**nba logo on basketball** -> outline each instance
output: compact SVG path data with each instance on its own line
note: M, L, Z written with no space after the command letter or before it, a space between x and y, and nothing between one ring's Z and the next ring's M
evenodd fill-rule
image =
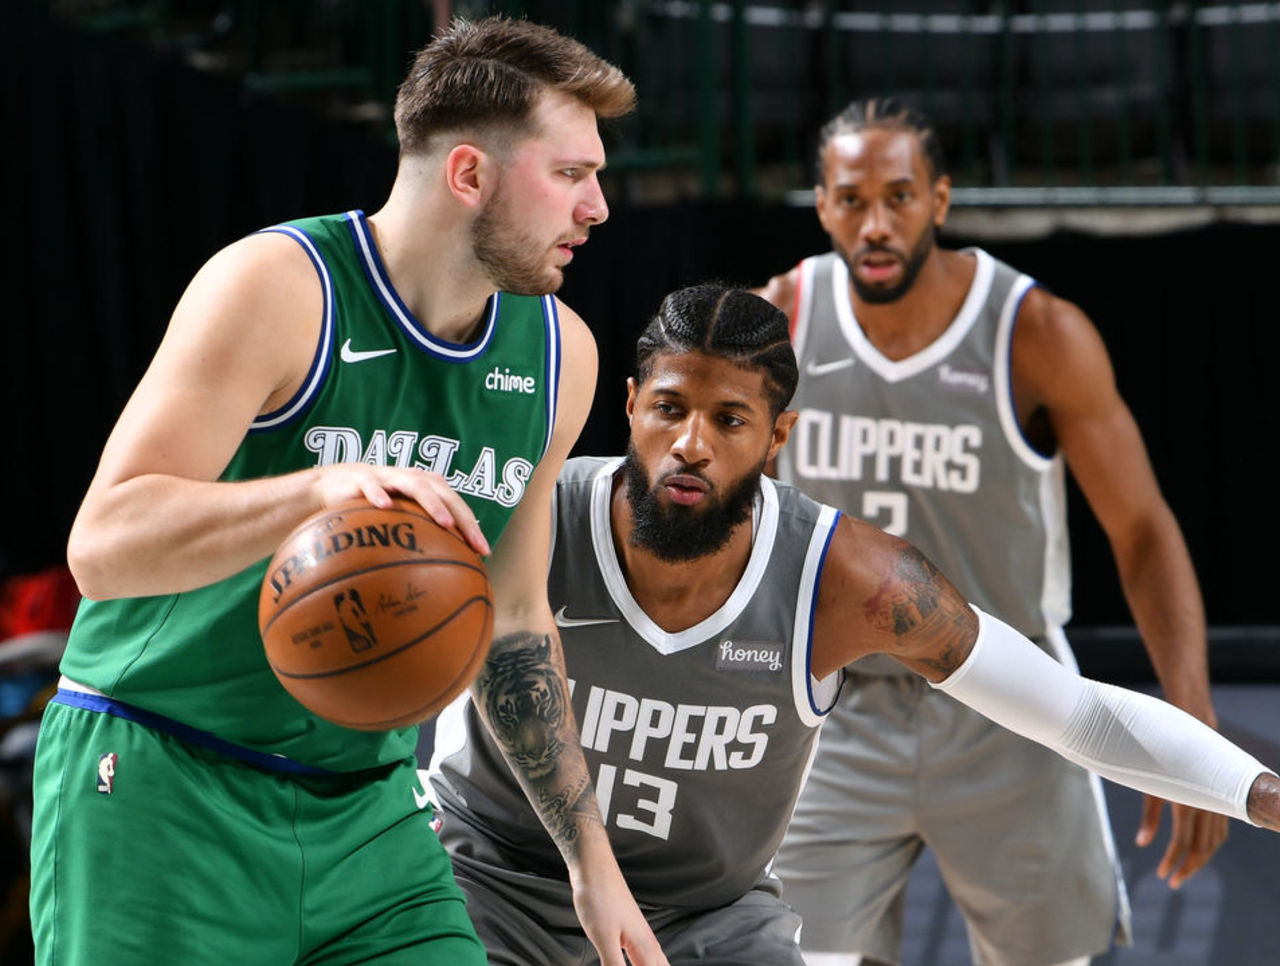
M100 756L98 766L96 790L100 793L111 794L113 790L114 776L118 758L116 753L107 753Z

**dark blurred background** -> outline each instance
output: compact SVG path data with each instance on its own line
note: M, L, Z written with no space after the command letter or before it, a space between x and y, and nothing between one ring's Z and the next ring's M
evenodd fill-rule
M0 394L9 425L0 535L0 581L25 583L62 565L66 533L111 426L150 358L186 281L214 250L257 228L293 217L380 205L395 173L396 151L388 106L413 53L448 16L523 15L569 32L623 67L639 86L640 111L607 127L609 221L577 255L560 294L594 329L602 358L597 401L576 453L619 453L624 443L623 399L635 336L669 289L710 278L753 286L828 246L811 208L811 156L817 127L851 98L891 92L907 96L934 117L958 186L944 244L979 244L1081 306L1099 327L1200 574L1211 628L1211 668L1219 684L1280 682L1280 632L1266 552L1276 534L1270 515L1277 351L1272 265L1280 238L1280 3L1200 3L1147 0L902 0L898 2L481 2L414 0L7 0L0 12L0 174L14 225L4 258ZM1069 630L1086 674L1143 686L1152 674L1132 628L1104 537L1073 487L1071 510L1076 616ZM0 673L0 700L11 707L0 741L16 726L32 685L12 683L30 663L6 629L0 592ZM0 760L23 762L26 751L0 747Z
M577 451L617 452L623 443L622 398L634 335L670 288L709 277L754 285L827 246L808 199L814 132L850 97L896 90L933 113L959 189L945 244L980 244L1083 307L1099 326L1201 574L1220 674L1252 673L1277 652L1267 547L1271 474L1266 442L1277 429L1270 269L1280 216L1280 5L1113 2L714 3L632 2L423 3L418 0L9 0L0 31L6 200L15 225L7 258L2 391L11 426L0 575L28 573L61 561L65 534L109 428L149 359L184 284L216 248L268 223L313 213L379 206L394 174L395 148L388 107L408 61L442 15L523 14L572 32L626 68L641 92L639 113L608 127L610 220L578 255L560 294L596 331L602 362L597 404ZM1077 641L1144 668L1103 537L1073 490Z

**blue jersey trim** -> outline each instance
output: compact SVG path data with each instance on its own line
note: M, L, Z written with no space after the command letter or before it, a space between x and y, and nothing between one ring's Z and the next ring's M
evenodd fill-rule
M558 398L562 360L562 344L560 323L554 295L543 296L543 313L547 331L546 350L546 362L544 376L547 393L547 428L546 439L542 453L543 458L549 449L553 438L558 410Z
M833 508L835 513L825 538L813 586L808 629L809 645L806 649L806 680L811 682L813 678L812 665L812 644L818 605L818 600L825 561L842 515L841 510ZM844 670L838 672L841 676L840 684L830 706L824 709L818 708L814 702L811 685L807 690L811 710L816 715L825 716L835 707L844 684Z
M327 266L311 238L298 228L287 224L262 229L260 233L281 233L293 238L302 246L316 269L322 285L324 305L321 336L315 357L300 389L284 406L270 413L255 417L249 428L250 432L278 428L296 418L314 399L331 363L334 327L334 299L332 279Z
M269 771L306 775L335 775L332 771L303 764L281 756L253 750L225 741L212 734L158 714L121 702L104 695L59 688L49 701L98 713L106 713L166 733L187 743L217 752Z
M451 343L431 336L404 303L393 286L373 239L363 211L353 210L345 214L367 278L376 296L406 335L428 353L444 361L455 362L469 362L481 356L489 346L495 332L501 293L496 293L489 300L489 313L480 336L474 342L467 344Z

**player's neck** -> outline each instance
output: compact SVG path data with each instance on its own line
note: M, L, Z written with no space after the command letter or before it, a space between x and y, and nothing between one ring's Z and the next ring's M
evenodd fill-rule
M472 255L472 248L464 223L451 218L448 211L437 211L429 204L396 204L395 194L383 209L367 218L381 260L399 297L424 329L436 338L455 343L465 343L473 339L484 316L486 303L495 290L492 282Z
M850 284L850 298L857 321L869 340L881 354L892 360L901 360L922 351L943 334L955 318L967 295L976 266L976 258L970 255L936 248L925 261L910 289L900 299L887 303L872 303L861 299Z
M718 551L690 561L674 562L663 560L646 548L634 546L630 540L633 520L623 487L619 486L615 491L612 503L612 528L615 551L632 597L651 620L667 633L676 633L700 623L724 605L742 577L751 554L752 542L752 520L747 520L734 529L727 544Z

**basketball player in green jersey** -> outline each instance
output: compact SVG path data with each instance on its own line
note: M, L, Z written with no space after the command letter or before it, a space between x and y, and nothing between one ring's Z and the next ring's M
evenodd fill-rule
M494 735L566 861L583 927L612 965L665 963L612 858L573 726L556 629L546 598L550 494L559 469L585 420L595 381L595 347L583 321L553 297L575 249L608 214L597 176L605 160L596 120L629 112L635 91L621 72L577 43L538 25L498 18L454 24L419 54L399 92L395 116L402 149L397 177L382 209L298 221L244 238L209 259L184 292L158 351L112 432L70 534L68 559L86 601L70 637L59 690L43 721L36 763L31 908L38 963L346 963L481 964L486 962L415 772L416 728L375 734L342 729L306 712L273 681L256 628L257 588L272 550L301 519L320 508L358 495L384 507L393 494L411 498L486 556L495 591L494 644L475 687L481 705L494 709Z

